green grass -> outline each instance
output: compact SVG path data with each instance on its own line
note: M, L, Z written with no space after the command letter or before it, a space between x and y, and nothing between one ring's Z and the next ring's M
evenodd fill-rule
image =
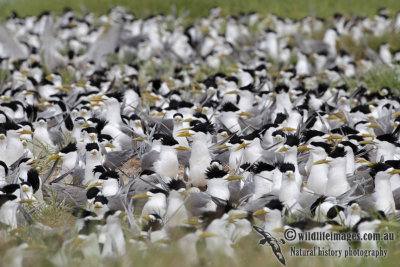
M199 1L193 0L89 0L72 0L68 1L58 0L2 0L0 6L0 16L4 18L8 16L12 10L16 10L21 16L32 15L38 15L44 10L49 10L60 13L66 5L75 10L80 11L84 8L91 12L102 13L106 12L112 7L118 5L125 7L139 16L145 16L156 13L170 13L172 4L175 4L176 10L180 13L189 10L190 16L197 17L207 15L210 8L217 6L222 7L225 14L236 14L239 12L246 12L255 11L261 14L275 13L280 16L296 18L298 19L311 14L315 14L321 17L327 17L331 16L336 12L340 12L349 15L353 13L363 16L369 16L374 15L379 8L386 7L395 12L400 11L400 1L394 0L378 1L380 0L326 0L322 1L314 0L290 1L286 0L252 0L248 1L238 0L203 0Z

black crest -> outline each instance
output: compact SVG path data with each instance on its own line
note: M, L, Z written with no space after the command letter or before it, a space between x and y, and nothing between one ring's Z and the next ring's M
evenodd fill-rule
M383 172L390 168L392 168L389 164L383 163L378 163L376 164L371 167L370 174L372 177L376 177L374 176L379 172Z
M276 209L282 211L284 207L283 203L278 199L273 199L264 206L272 210Z
M296 145L296 148L299 144L299 138L295 135L287 135L286 138L285 145L287 145L291 147L295 147Z
M87 199L92 199L96 197L100 191L100 189L96 187L94 187L90 188L88 191L87 189L86 195Z
M225 171L221 170L217 167L216 166L212 166L212 167L207 168L206 173L207 179L221 178L227 175L228 173Z
M99 151L99 145L96 143L88 143L86 146L86 151L90 151L95 150Z
M184 181L180 179L172 179L168 184L168 186L170 190L174 190L178 191L180 189L185 189L186 187L186 185Z
M72 143L70 143L62 149L61 148L60 152L66 154L72 152L77 151L77 147L76 144L71 142Z
M279 170L283 173L287 172L288 171L296 172L295 171L295 166L291 163L283 163L279 164Z
M227 112L234 112L239 111L239 108L232 103L230 102L226 102L222 107L220 111Z
M273 171L275 168L276 167L265 162L261 162L261 161L255 164L253 168L253 172L256 174L260 173L264 171Z
M346 156L346 152L344 148L345 147L339 146L337 146L335 150L333 150L330 154L329 152L329 157L334 158L344 157Z

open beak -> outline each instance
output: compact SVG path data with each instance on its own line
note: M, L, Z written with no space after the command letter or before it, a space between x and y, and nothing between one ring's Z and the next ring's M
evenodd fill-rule
M243 142L234 150L237 151L238 151L248 146L250 144Z
M29 163L26 164L30 166L31 166L35 165L36 161L37 160L31 160L31 162Z
M94 209L99 209L103 208L103 206L97 203L96 203L94 207Z
M146 193L142 193L144 194L138 194L132 197L132 199L145 199L151 197Z
M322 159L324 160L315 161L312 165L316 165L325 164L329 163L330 161L326 159Z
M110 143L108 143L104 146L106 147L111 148L116 148L116 146Z

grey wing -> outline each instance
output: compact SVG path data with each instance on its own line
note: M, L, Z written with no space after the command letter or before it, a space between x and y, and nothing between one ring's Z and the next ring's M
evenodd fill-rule
M369 196L363 197L359 199L358 198L358 202L360 206L363 210L374 210L375 208L375 203L374 199L370 194Z
M44 199L51 202L55 198L58 203L63 203L66 205L81 206L85 205L87 200L86 195L86 189L74 186L66 186L58 184L54 184L50 185L42 185Z
M124 196L122 195L116 194L118 195L110 196L112 197L107 197L108 201L107 207L108 206L110 210L120 210L124 211L125 210L124 203Z
M240 208L249 212L254 212L263 208L268 203L272 200L274 199L278 199L278 195L277 192L272 192L270 193L265 195L253 201L247 203Z
M106 55L115 51L115 49L118 45L122 29L122 24L115 24L109 29L100 36L91 46L88 52L85 56L86 61L94 61L97 67L100 64Z
M395 209L398 210L400 209L400 187L396 189L393 192L393 196L395 204Z
M46 22L44 33L42 37L41 51L43 54L44 62L46 66L49 70L52 70L60 66L65 66L67 62L67 59L60 54L57 50L55 46L56 42L56 38L53 35L53 18L52 16L48 16Z
M239 202L241 198L241 181L235 180L237 181L231 181L228 185L228 186L230 193L230 202L235 203L239 203Z
M130 46L134 47L138 45L141 42L148 40L148 38L147 34L140 34L121 40L122 43L128 46Z
M10 59L20 59L25 58L28 56L27 55L23 50L21 45L7 29L2 25L0 25L0 43L2 44L3 48L7 52Z
M146 169L153 170L154 170L153 165L156 161L158 161L160 157L160 153L156 151L150 151L142 156L140 160L141 160L141 164L142 170L148 170Z
M188 198L185 204L186 209L194 216L196 217L202 215L205 210L205 208L210 201L212 201L211 196L203 192L199 192L201 193L192 193Z
M53 129L49 131L50 136L52 143L56 145L61 147L63 145L64 141L64 137L61 131L61 130L62 129L58 130Z
M128 160L133 157L133 153L135 152L130 149L125 149L127 150L120 151L110 152L106 154L106 156L105 165L113 169L120 166Z
M147 192L151 189L155 188L158 184L158 179L155 177L151 176L146 180L141 180L140 178L136 178L132 183L127 185L129 189L128 190L127 195L128 193L128 199L133 196L137 194L139 194Z

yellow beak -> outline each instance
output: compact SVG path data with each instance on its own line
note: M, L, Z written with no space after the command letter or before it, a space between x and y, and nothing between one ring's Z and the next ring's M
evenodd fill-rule
M188 219L183 222L186 224L196 226L200 224L199 219L197 217L193 217L193 218Z
M114 144L108 143L104 146L110 148L116 148L116 146L112 145Z
M215 150L229 149L229 146L225 144L217 146L214 147Z
M217 234L209 232L202 232L202 234L200 234L200 238L214 237L218 235Z
M330 162L331 161L329 161L325 159L317 161L315 161L312 165L326 164Z
M281 131L296 131L297 129L296 128L288 127L283 127L282 126Z
M37 201L34 199L22 199L19 201L21 204L26 203L31 204Z
M180 151L190 151L190 148L183 146L179 146L175 148L175 150Z
M284 152L288 151L288 148L284 146L280 148L277 152Z
M364 145L368 144L375 145L375 142L371 140L366 140L358 142L360 145Z
M79 237L77 237L71 245L71 249L73 249L77 247L79 245L85 240Z
M253 117L256 116L252 113L246 112L241 112L240 111L239 116L244 116Z
M361 136L367 138L367 137L374 138L377 136L373 134L367 134L363 133L365 134L361 134Z
M144 194L138 194L132 197L132 199L143 199L151 197L146 193L142 193Z
M52 155L52 156L48 158L48 161L55 160L60 158L62 157L58 154L54 154L56 155Z
M107 100L102 96L93 96L89 98L88 97L88 101L93 102L102 102Z
M325 137L325 139L330 140L342 140L344 137L340 135L330 135L327 137Z
M87 187L86 190L88 190L94 187L101 186L102 186L102 183L98 182L96 182L92 184Z
M244 148L248 146L250 144L243 142L235 149L235 151L239 151L239 150Z
M193 135L188 131L183 131L176 136L178 137L189 137Z
M308 151L311 149L307 146L299 146L298 149L298 151Z
M141 218L149 222L153 219L148 215L142 215Z
M263 209L259 209L261 210L258 210L252 214L255 216L268 214L266 213L269 213Z
M230 175L225 179L228 181L230 181L239 180L243 178L243 176L239 175Z
M394 169L390 172L388 172L392 175L397 174L400 174L400 169Z
M23 129L19 131L17 131L21 134L25 134L34 135L34 132L24 129Z
M370 123L372 124L368 125L368 128L380 128L381 126L380 125L375 123Z

